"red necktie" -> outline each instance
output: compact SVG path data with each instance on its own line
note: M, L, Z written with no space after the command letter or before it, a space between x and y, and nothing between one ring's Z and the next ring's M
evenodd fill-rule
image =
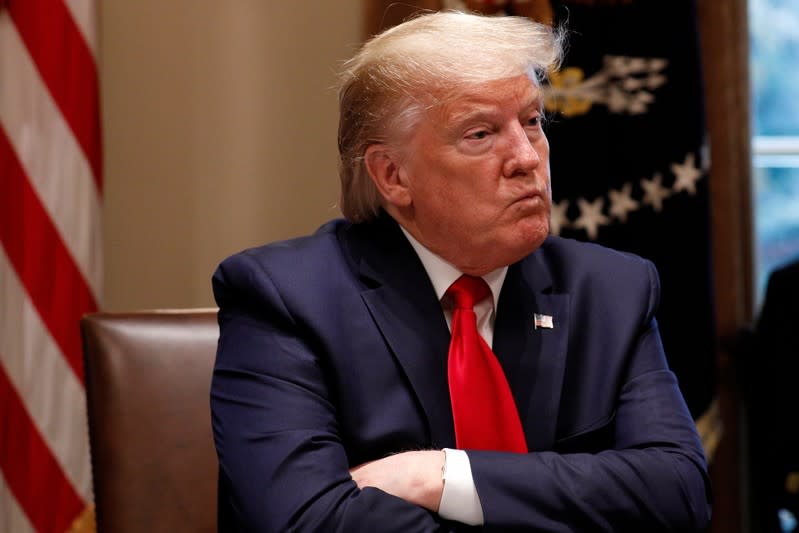
M448 359L448 374L457 448L516 452L527 453L527 447L516 406L504 373L494 353L478 332L474 304L490 296L490 290L483 278L463 275L451 285L446 294L450 297L454 305L451 327L451 340Z

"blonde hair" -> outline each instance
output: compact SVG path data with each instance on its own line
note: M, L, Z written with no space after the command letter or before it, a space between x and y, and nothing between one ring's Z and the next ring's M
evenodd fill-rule
M354 57L345 63L340 77L338 143L340 158L341 199L340 207L345 217L352 222L363 222L375 217L381 205L381 198L364 165L363 156L367 146L377 143L397 142L410 133L424 111L461 88L526 74L537 84L551 69L556 68L562 56L562 32L524 17L498 17L451 11L444 11L421 15L385 31L369 40Z

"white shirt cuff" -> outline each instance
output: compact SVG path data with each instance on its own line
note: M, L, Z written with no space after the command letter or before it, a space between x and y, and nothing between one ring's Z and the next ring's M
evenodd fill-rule
M482 508L473 479L468 455L465 451L445 448L444 486L438 513L444 519L456 521L469 525L483 525L484 519Z

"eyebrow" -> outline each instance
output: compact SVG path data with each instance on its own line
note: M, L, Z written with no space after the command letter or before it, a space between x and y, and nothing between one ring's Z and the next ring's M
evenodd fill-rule
M449 113L445 113L445 123L450 124L452 128L456 129L465 123L488 119L493 117L498 114L497 107L493 105L477 104L462 110ZM525 114L533 110L543 111L543 99L539 96L536 97L531 98L529 102L521 108L520 114Z
M457 126L465 123L488 119L493 117L498 114L497 110L491 106L478 106L480 105L452 113L447 116L445 122Z

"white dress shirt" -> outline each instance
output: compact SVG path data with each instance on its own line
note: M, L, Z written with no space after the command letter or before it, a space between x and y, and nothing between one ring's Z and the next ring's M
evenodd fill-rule
M482 508L473 479L468 456L465 451L445 448L444 486L439 509L439 515L446 519L458 521L470 525L482 525L484 521ZM421 261L435 290L437 298L441 301L449 287L463 274L453 265L424 247L409 233L401 227L403 232L411 244ZM490 288L492 297L477 303L474 308L477 318L478 331L488 345L492 346L497 304L502 285L507 273L507 266L486 274L483 278ZM451 328L452 312L450 307L442 303L442 308L449 328Z

